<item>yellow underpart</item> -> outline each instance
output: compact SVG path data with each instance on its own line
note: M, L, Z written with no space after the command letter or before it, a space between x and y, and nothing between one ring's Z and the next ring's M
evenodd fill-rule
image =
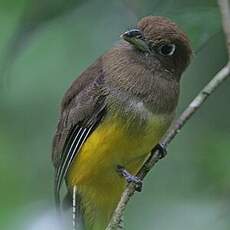
M116 167L118 165L122 165L131 173L135 175L143 163L144 160L153 147L157 144L167 129L171 120L171 116L152 116L144 127L146 128L136 130L128 127L128 123L116 116L106 118L89 137L73 162L67 178L69 188L70 188L77 184L77 189L80 194L85 211L85 221L88 229L93 230L103 230L107 224L116 205L119 200L125 185L125 180L117 174Z

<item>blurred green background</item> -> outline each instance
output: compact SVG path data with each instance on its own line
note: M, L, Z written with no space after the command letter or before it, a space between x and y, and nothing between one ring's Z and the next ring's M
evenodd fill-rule
M137 20L146 15L161 15L169 17L178 23L190 36L194 52L193 61L183 77L180 104L178 110L178 115L198 92L227 61L224 36L222 32L219 10L214 0L132 0L40 0L0 0L0 61L1 65L0 74L0 229L11 230L59 229L55 224L53 213L53 167L51 161L51 142L57 121L60 101L65 91L73 79L100 55L112 46L119 38L120 33L136 24ZM145 182L144 191L136 195L128 207L125 218L126 229L131 230L143 229L178 230L183 229L190 230L217 230L230 230L230 108L229 104L230 92L230 82L226 81L211 97L199 111L187 124L169 147L169 155L155 167Z

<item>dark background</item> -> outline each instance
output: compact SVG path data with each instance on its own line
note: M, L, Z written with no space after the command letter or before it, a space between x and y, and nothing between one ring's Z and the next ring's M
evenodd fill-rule
M184 75L178 114L182 111L191 100L225 63L227 58L219 10L214 0L133 0L115 0L111 1L101 0L23 0L0 0L0 99L0 229L6 230L19 229L17 230L59 229L55 224L53 213L53 169L51 161L51 142L57 121L59 105L61 98L73 79L99 56L119 40L119 35L127 29L136 24L137 20L146 15L161 15L169 17L178 23L189 35L194 51L193 61ZM136 195L128 207L125 218L126 229L196 230L230 230L230 124L230 108L229 104L230 94L230 81L226 81L210 98L186 125L170 146L168 156L155 167L145 182L144 191Z

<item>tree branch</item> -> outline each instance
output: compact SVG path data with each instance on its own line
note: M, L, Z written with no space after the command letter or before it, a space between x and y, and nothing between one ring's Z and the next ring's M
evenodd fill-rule
M223 28L226 38L227 47L229 56L229 60L225 67L221 69L205 87L201 91L194 99L176 121L169 131L166 136L162 141L162 144L166 146L172 141L180 130L191 117L201 106L206 100L230 75L230 8L228 0L218 0L218 5L219 3L220 10L222 17ZM130 199L135 193L135 185L131 183L127 187L123 193L122 196L106 230L117 230L121 224L123 215L126 207ZM137 175L142 181L148 173L160 159L160 155L159 150L151 153L149 157L140 170Z
M229 59L230 61L230 7L229 0L218 0L218 4L221 12L222 20L223 29L226 37L226 42L228 53Z

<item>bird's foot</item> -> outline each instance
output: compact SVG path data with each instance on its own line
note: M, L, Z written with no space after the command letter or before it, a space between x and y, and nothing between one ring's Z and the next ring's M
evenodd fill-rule
M135 190L139 192L141 192L143 183L142 183L141 179L136 176L133 175L128 172L123 166L119 165L117 165L117 171L120 175L126 179L127 183L134 183L135 185Z
M167 154L167 150L165 146L162 144L158 143L153 149L151 152L153 153L158 150L160 155L159 154L159 159L160 159L164 158Z

